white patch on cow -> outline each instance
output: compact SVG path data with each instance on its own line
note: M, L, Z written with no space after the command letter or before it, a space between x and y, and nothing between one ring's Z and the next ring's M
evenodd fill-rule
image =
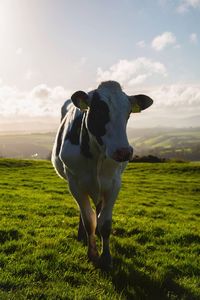
M106 147L105 152L106 150L106 156L111 157L116 150L120 148L125 148L129 147L126 131L126 127L128 118L131 110L131 106L127 96L122 90L120 85L117 82L110 81L103 83L99 86L97 90L102 100L108 105L109 109L109 113L110 121L106 125L106 134L102 138L103 142Z

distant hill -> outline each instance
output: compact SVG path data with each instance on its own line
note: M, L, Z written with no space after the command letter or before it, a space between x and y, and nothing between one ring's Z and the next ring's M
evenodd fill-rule
M149 155L153 155L166 158L174 159L193 160L191 161L200 160L200 128L189 128L175 129L173 128L135 129L130 128L128 131L129 139L135 150L135 154L140 156Z
M135 150L135 155L143 156L148 155L153 155L166 158L182 159L195 161L196 160L200 160L200 128L185 128L181 129L167 128L138 129L128 128L128 134L130 143L132 144ZM49 158L55 137L55 132L51 132L49 133L24 133L16 134L8 133L0 134L0 157L26 158L35 158L44 159Z
M28 134L30 133L18 134L10 134L6 133L8 134L1 134L0 137L0 156L2 157L13 158L34 158L45 159L49 157L53 144L55 137L55 133L36 133Z

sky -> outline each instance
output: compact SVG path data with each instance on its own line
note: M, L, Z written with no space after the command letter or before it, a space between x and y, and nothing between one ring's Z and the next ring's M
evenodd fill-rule
M1 130L21 122L25 127L28 123L40 121L47 122L58 122L60 118L60 108L63 102L77 90L88 91L97 87L101 81L110 80L117 80L128 95L146 94L153 98L154 102L151 108L139 114L132 114L128 125L132 127L177 127L200 126L200 0L97 0L0 0L0 124Z

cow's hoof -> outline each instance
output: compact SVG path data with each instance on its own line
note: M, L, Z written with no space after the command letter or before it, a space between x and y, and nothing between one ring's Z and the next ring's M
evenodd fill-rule
M112 260L112 258L110 254L104 254L102 253L99 259L98 264L99 268L103 269L102 270L107 272L111 270L113 265Z

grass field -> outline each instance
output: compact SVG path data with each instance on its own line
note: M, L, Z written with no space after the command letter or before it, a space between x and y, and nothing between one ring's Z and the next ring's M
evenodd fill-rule
M10 160L0 159L0 239L1 243L0 262L0 299L107 299L146 299L150 300L177 299L200 299L200 163L130 164L124 174L122 188L113 212L113 227L111 241L111 247L114 260L113 270L107 274L93 267L86 259L86 247L76 241L79 213L77 207L68 190L66 183L57 177L49 161Z

